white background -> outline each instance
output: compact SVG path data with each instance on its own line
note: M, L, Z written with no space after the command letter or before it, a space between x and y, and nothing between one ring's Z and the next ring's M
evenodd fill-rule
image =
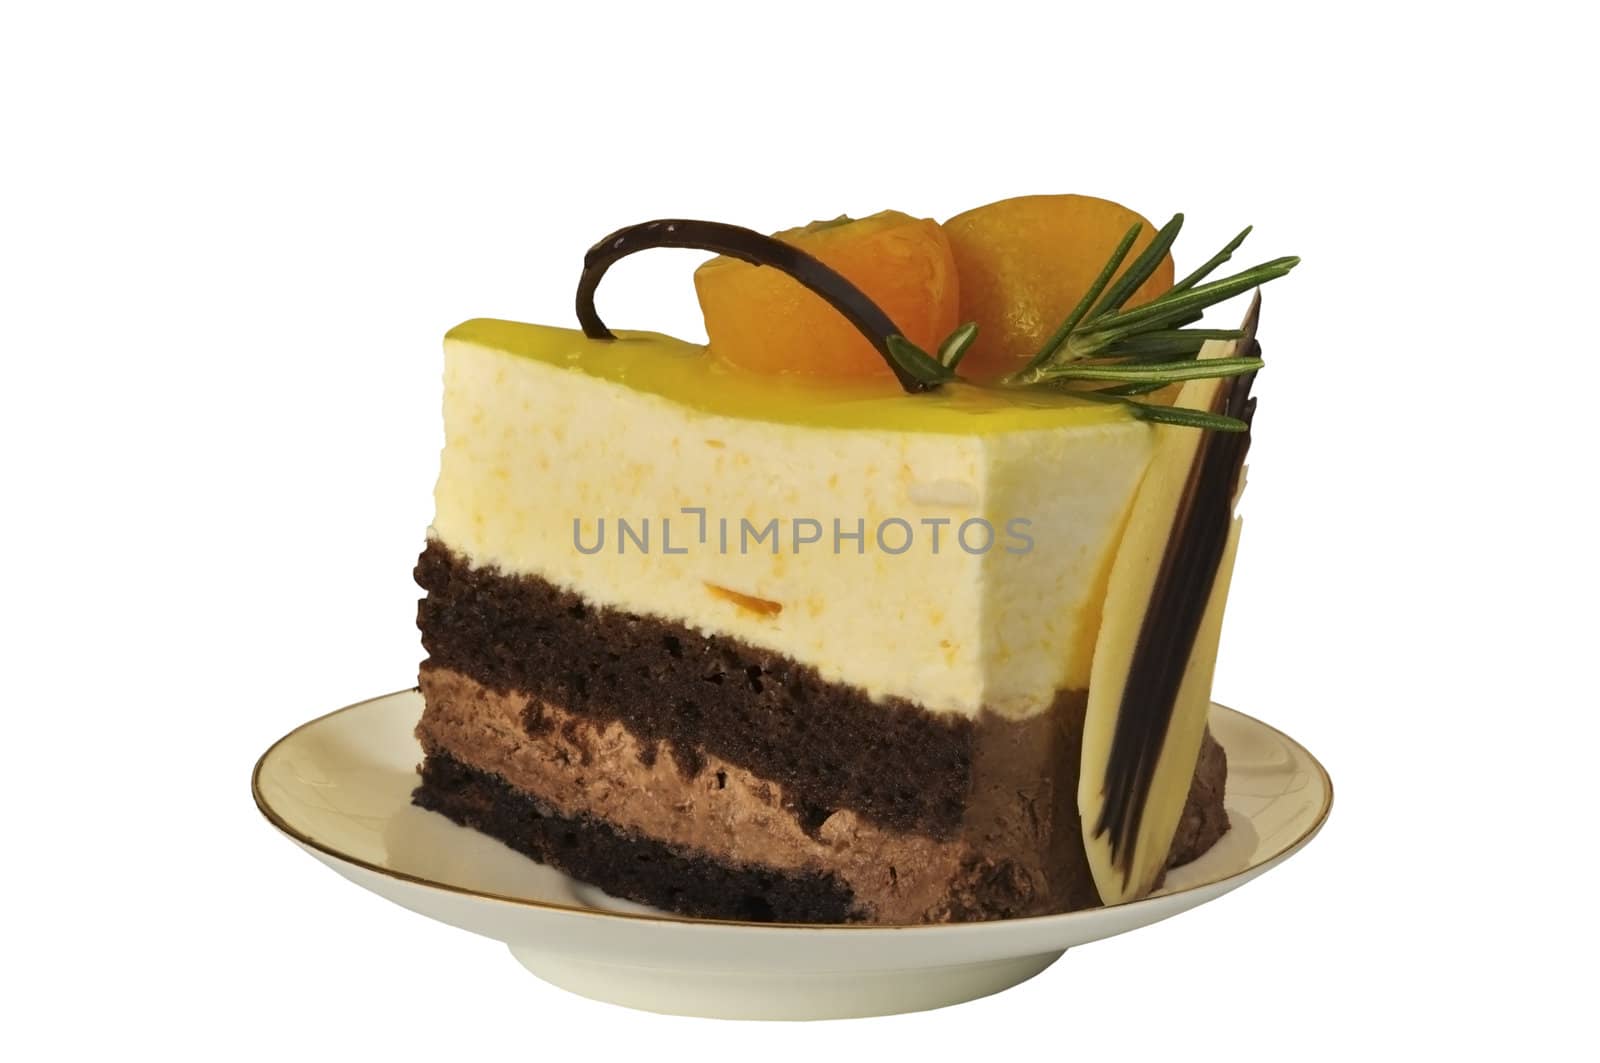
M1095 11L989 2L978 5L688 5L409 9L339 5L8 5L0 23L0 299L5 635L6 1021L0 1035L49 1054L124 1048L181 1057L593 1058L627 1054L735 1059L1010 1055L1028 1038L1047 1059L1351 1058L1355 1052L1579 1055L1594 990L1595 395L1594 58L1572 4L1204 4ZM1245 534L1216 685L1217 697L1284 727L1326 760L1339 790L1332 824L1304 854L1242 891L1167 924L1072 952L1044 976L998 997L928 1015L785 1027L649 1017L567 996L524 974L497 944L430 923L353 888L295 850L256 816L246 788L252 759L279 734L331 707L411 684L419 655L410 569L429 521L439 433L440 334L472 315L567 323L581 251L616 225L662 215L703 216L769 228L889 207L940 218L1007 195L1059 190L1108 195L1158 219L1185 210L1180 273L1250 221L1245 262L1296 252L1306 264L1265 293L1265 356ZM611 323L700 335L687 254L662 252L620 266L601 297Z

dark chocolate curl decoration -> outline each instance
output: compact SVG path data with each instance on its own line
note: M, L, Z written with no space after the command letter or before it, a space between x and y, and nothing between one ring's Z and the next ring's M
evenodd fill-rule
M622 228L596 243L586 254L576 297L576 311L583 332L591 339L616 339L595 310L594 295L606 271L618 260L640 251L664 247L706 250L760 266L769 266L785 273L829 303L872 343L909 394L930 390L937 383L919 380L899 364L888 348L891 337L904 335L894 322L854 284L816 258L795 247L749 229L729 224L687 219L661 219Z

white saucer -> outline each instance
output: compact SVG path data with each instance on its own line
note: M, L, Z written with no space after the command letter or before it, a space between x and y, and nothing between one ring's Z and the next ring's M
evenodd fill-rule
M1209 853L1170 874L1162 892L1130 904L1043 917L964 924L905 927L769 925L683 918L621 901L410 803L421 753L412 732L423 706L418 692L406 691L359 703L303 725L270 747L256 764L252 787L257 806L270 822L314 856L352 881L415 912L507 943L518 962L546 981L585 996L650 1011L730 1018L803 1019L876 1015L927 1009L985 996L1019 983L1048 967L1065 949L1151 924L1220 896L1283 861L1317 834L1332 805L1331 781L1319 762L1292 739L1245 715L1214 704L1209 725L1230 759L1226 803L1233 827Z

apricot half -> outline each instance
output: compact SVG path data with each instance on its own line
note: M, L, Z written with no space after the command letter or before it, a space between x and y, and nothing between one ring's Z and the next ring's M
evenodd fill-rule
M1144 226L1124 262L1124 269L1151 240L1156 228L1136 212L1108 200L1078 195L1039 195L1006 199L959 214L943 224L959 271L960 319L978 322L978 337L961 364L962 373L975 379L990 379L1018 369L1034 355L1082 298L1130 227L1137 222ZM1137 289L1125 305L1134 307L1163 293L1174 284L1173 260L1169 254L1148 280Z
M874 346L827 302L781 271L720 256L699 266L694 276L712 354L742 368L765 373L788 373L853 378L894 376ZM776 238L808 252L850 280L888 315L908 339L931 351L958 325L959 294L955 261L944 229L931 219L917 219L896 211L885 211L866 218L821 222L775 234Z

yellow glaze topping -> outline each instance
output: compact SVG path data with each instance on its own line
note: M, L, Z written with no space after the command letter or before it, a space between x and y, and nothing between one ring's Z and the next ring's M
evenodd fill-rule
M445 340L491 348L580 372L716 415L814 427L974 435L1122 422L1130 417L1121 405L1089 401L1058 393L952 384L923 395L906 395L893 379L829 379L796 375L753 373L712 358L705 347L656 333L619 331L617 341L591 340L576 330L490 319L474 319L451 329Z

